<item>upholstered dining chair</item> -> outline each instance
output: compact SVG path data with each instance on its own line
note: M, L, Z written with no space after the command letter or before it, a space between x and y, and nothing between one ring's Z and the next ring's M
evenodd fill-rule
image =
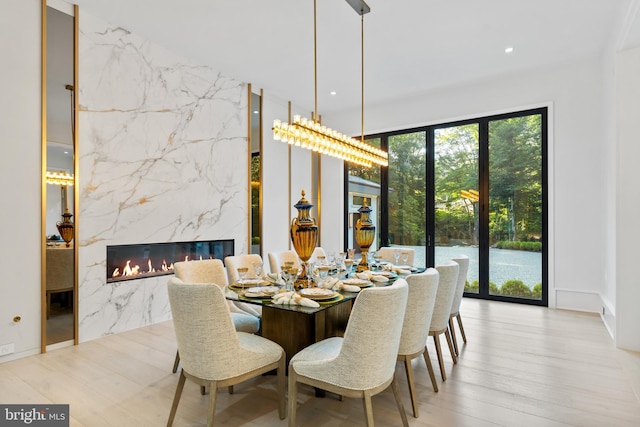
M214 425L217 389L223 387L231 386L273 370L277 370L278 411L281 420L285 418L285 352L279 345L265 338L255 335L236 331L229 315L225 298L220 287L204 284L184 284L171 277L168 284L168 292L175 333L181 358L182 367L167 425L173 424L186 379L193 381L202 387L210 386L210 395L207 422L208 427Z
M397 248L401 252L408 252L408 259L406 263L408 265L413 265L414 261L415 254L415 250L413 248L401 247L381 247L378 252L381 260L395 264L396 262L394 252ZM398 261L399 264L404 264L401 258Z
M185 283L214 284L218 286L222 289L227 285L227 276L225 268L221 260L217 259L208 259L204 260L184 261L174 263L174 272L175 278ZM255 333L259 331L260 327L260 319L241 310L234 305L232 301L227 301L232 321L236 330L240 332ZM180 359L179 352L176 355L173 368L173 373L177 372Z
M297 383L305 384L344 396L362 398L364 403L367 425L373 427L373 415L371 397L386 389L391 385L404 427L408 425L395 374L395 369L408 292L407 282L403 279L399 279L390 286L363 289L356 298L347 325L344 337L331 337L318 342L300 351L291 358L289 365L288 394L288 406L289 426L296 426Z
M433 336L441 374L442 380L446 382L446 376L439 336L444 333L447 341L454 364L458 363L453 347L450 333L448 327L449 317L456 288L459 271L459 265L455 262L450 260L445 263L436 267L439 273L439 281L435 304L431 322L429 329L429 335Z
M316 247L313 252L309 260L311 262L316 263L318 257L324 257L326 260L326 254L325 250L321 247Z
M405 278L408 283L408 298L398 353L398 360L403 361L408 383L414 417L419 417L412 365L412 359L423 356L427 367L434 391L439 391L426 345L429 334L428 326L431 322L439 280L439 272L432 267L422 273L409 275Z
M228 281L229 285L235 283L239 280L237 269L243 267L248 268L248 270L246 278L255 278L254 264L258 263L262 264L263 262L262 257L258 254L245 254L243 255L227 256L224 260L224 264L226 268ZM233 302L240 310L260 318L262 313L261 306L239 302Z
M457 342L454 324L454 319L457 319L461 335L465 344L467 340L460 314L460 307L463 296L465 284L467 279L469 264L469 257L463 255L451 259L459 265L459 272L454 299L452 305L449 321L449 328L452 336L454 351L458 357L460 354Z
M268 256L270 271L271 273L280 274L281 272L281 266L283 266L285 262L293 262L296 268L300 269L300 264L297 253L291 250L285 250L287 251L273 252L269 252Z

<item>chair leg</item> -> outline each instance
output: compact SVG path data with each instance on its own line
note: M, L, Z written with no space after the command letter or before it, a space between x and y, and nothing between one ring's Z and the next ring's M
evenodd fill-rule
M428 352L427 348L425 345L425 350L423 354L424 359L427 367L432 384L434 391L437 392L439 391L438 388L434 372Z
M457 320L461 334L463 338L464 343L467 343L467 339L465 333L461 318L460 313L458 313L456 317L457 317Z
M290 365L288 375L288 420L289 418L288 425L290 427L295 427L296 421L297 392L297 386L296 375L292 367Z
M439 334L435 334L437 335L433 335L437 356L439 363L441 375L443 381L446 381L446 375L441 348L439 340Z
M230 386L228 386L228 392L229 394L233 394L234 392L234 386L232 385Z
M405 411L404 406L401 399L400 392L397 380L394 374L394 376L391 385L398 408L402 419L402 423L404 427L408 427L408 422Z
M450 330L453 342L453 346L457 357L459 354L459 349L457 344L457 340L453 321L453 317L449 317L449 330Z
M286 358L284 353L283 353L278 365L277 374L277 382L278 404L279 417L283 421L286 417L285 398L286 376Z
M451 336L449 329L445 329L445 336L447 340L448 345L453 361L454 364L457 364L457 357L455 353L455 351L453 347Z
M363 400L367 427L374 427L373 413L372 408L371 395L369 390L365 390L363 393Z
M217 391L217 385L216 381L212 381L210 385L210 392L209 407L207 421L207 427L213 427L214 423L216 407Z
M419 418L418 407L416 400L415 391L415 385L412 367L411 364L411 359L406 355L402 358L404 359L404 363L410 395L413 412L415 418Z
M171 427L173 423L177 409L178 405L183 389L186 379L186 377L182 371L181 371L177 387L167 423L167 427Z
M179 365L180 360L179 351L177 351L176 354L174 363L172 372L175 373L176 373Z

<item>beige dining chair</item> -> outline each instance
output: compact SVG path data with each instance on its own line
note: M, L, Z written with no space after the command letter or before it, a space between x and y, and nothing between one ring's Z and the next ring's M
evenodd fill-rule
M258 263L263 264L262 257L258 254L245 254L243 255L227 256L224 260L224 264L226 268L228 281L229 285L235 283L239 280L237 269L243 267L248 269L246 278L255 278L254 264ZM261 306L239 302L234 302L234 305L243 311L260 318L262 314Z
M175 278L183 282L203 284L207 283L216 285L223 289L227 284L227 277L226 270L221 260L217 259L207 259L205 260L183 261L174 263L174 272ZM234 326L237 331L249 333L257 333L260 328L260 319L241 310L234 305L232 301L227 301L227 303ZM173 373L177 372L180 359L179 352L176 355L173 368Z
M284 350L277 344L265 338L256 335L236 331L229 315L225 298L220 287L204 284L190 284L180 283L176 278L170 278L168 285L168 292L175 333L181 358L182 367L167 425L173 424L186 378L203 387L210 386L210 394L207 421L208 426L214 426L217 392L218 388L229 387L273 370L277 371L278 412L281 420L285 418L285 376L286 360Z
M318 257L324 257L325 261L326 259L326 254L325 250L321 247L316 247L313 252L309 260L310 262L315 263L317 262Z
M439 281L435 304L431 322L429 329L429 335L433 337L439 364L442 380L446 382L446 376L439 336L445 334L454 365L457 363L457 358L453 348L452 341L448 326L449 317L456 288L459 271L459 265L455 262L450 260L445 263L436 267L439 273Z
M294 267L300 269L301 268L297 253L291 250L285 250L287 251L273 252L269 252L268 256L270 271L271 273L280 274L281 272L281 266L283 266L285 262L294 262Z
M395 264L396 262L395 258L394 253L397 248L401 252L408 252L408 259L406 263L408 265L414 265L415 250L412 248L397 246L394 247L381 247L378 251L380 260ZM404 264L401 257L398 261L398 264Z
M464 292L465 285L467 278L469 263L469 258L463 255L458 257L452 258L453 261L459 264L459 272L455 294L452 304L449 321L449 327L453 342L454 350L457 356L461 355L459 349L457 342L454 324L454 319L457 319L457 321L464 344L467 340L460 314L460 307Z
M439 275L438 271L432 267L422 273L409 275L405 278L408 283L408 298L398 353L398 360L403 361L408 383L414 417L419 416L412 364L412 360L422 355L427 367L434 391L438 391L434 372L426 345L429 334L428 326L431 322L438 287Z
M293 356L289 363L288 398L289 427L296 426L297 388L298 383L305 384L344 396L363 399L368 427L374 425L371 397L383 391L391 385L404 426L409 426L395 375L395 369L402 327L407 300L408 286L404 279L399 279L390 286L363 289L356 298L347 325L344 337L331 337L318 342L302 350Z

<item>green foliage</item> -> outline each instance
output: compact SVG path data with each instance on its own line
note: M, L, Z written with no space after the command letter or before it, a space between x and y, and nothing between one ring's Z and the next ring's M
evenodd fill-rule
M540 252L542 251L542 242L532 242L510 241L500 241L495 244L495 248L502 249L521 250L525 251Z
M490 281L489 284L489 291L490 295L496 295L500 294L500 290L498 286L493 282Z
M507 296L512 296L529 298L532 296L532 292L530 288L520 280L512 279L507 281L501 286L499 294Z
M533 287L531 297L535 299L541 299L542 297L542 285L540 282Z
M464 291L467 292L474 293L478 293L479 291L479 284L478 280L474 280L474 281L470 283L467 280L465 283Z

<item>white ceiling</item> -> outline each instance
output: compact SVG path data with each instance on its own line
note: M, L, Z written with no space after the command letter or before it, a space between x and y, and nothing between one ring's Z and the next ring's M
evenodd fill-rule
M448 86L472 82L529 69L542 68L585 59L601 54L606 46L615 45L630 9L637 10L637 0L367 0L372 11L364 19L365 49L365 105L377 104L395 98ZM129 30L199 63L204 64L280 98L310 111L314 110L313 27L313 0L74 0L80 7L80 18L86 12ZM317 4L318 108L322 115L361 107L360 52L360 16L343 0L319 0ZM508 56L503 50L512 45L515 51ZM335 96L328 95L331 90L338 92Z

